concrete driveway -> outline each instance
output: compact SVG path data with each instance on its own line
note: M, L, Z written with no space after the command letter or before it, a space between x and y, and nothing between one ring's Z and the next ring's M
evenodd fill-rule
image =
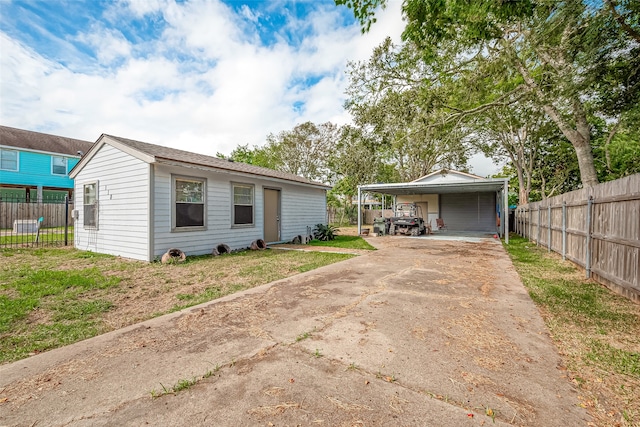
M369 238L380 250L150 321L0 367L0 425L41 426L138 426L142 425L201 426L573 426L586 425L589 419L562 367L548 332L500 243L489 238L474 242L393 237ZM151 398L182 382L184 390Z

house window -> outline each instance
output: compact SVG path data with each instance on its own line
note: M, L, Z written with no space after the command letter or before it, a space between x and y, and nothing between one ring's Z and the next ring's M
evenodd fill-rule
M181 178L175 177L173 181L174 185L174 228L190 228L197 227L201 228L205 227L206 209L206 193L205 180L189 178Z
M97 192L98 186L97 182L93 182L84 185L83 190L83 205L84 209L83 214L84 219L83 223L85 227L97 227L98 209L98 205Z
M0 169L10 171L18 171L18 151L14 150L0 149Z
M67 175L67 159L63 157L56 156L52 156L52 174L55 175Z
M254 221L254 196L253 198L254 190L253 185L233 184L233 225L253 225Z

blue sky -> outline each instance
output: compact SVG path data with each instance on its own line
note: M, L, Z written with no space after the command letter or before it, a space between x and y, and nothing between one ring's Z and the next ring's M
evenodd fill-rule
M347 61L366 60L387 35L398 41L403 27L399 0L391 0L388 7L377 14L378 22L363 36L349 9L335 5L332 0L283 1L185 0L50 0L28 1L0 0L0 124L14 127L94 141L105 133L212 155L218 152L229 154L238 144L263 145L268 134L290 129L304 121L346 123L351 120L343 108Z

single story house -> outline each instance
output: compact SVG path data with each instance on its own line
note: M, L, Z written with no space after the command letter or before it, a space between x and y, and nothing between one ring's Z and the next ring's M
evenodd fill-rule
M156 260L171 248L178 248L188 255L210 254L220 244L228 245L232 250L249 247L252 242L262 239L267 243L288 241L297 236L307 236L316 223L326 223L326 192L330 187L295 175L219 158L103 134L70 173L76 184L76 199L74 240L76 248L146 261Z
M370 184L358 186L358 209L360 213L360 195L366 193L376 193L393 196L396 203L410 202L415 203L422 208L424 220L436 229L436 219L441 217L449 230L459 232L481 232L508 236L508 222L500 219L507 218L508 210L508 179L489 179L466 173L452 170L441 170L429 174L410 182L402 183ZM360 221L357 227L361 228Z

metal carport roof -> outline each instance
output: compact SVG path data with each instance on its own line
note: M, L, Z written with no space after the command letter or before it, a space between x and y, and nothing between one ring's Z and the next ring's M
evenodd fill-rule
M426 194L463 193L480 192L501 191L508 185L508 181L504 179L490 179L482 180L448 183L432 183L414 182L398 183L376 184L370 184L359 186L360 191L393 195Z
M508 192L508 179L492 178L494 179L482 179L456 182L436 183L423 182L383 183L362 185L358 187L358 212L361 212L361 192L378 193L396 196L400 195L429 194L465 193L488 192L502 192L503 200L501 204L503 212L503 218L507 218ZM508 244L508 220L503 222L505 240ZM358 215L358 231L360 234L361 226L361 215Z

